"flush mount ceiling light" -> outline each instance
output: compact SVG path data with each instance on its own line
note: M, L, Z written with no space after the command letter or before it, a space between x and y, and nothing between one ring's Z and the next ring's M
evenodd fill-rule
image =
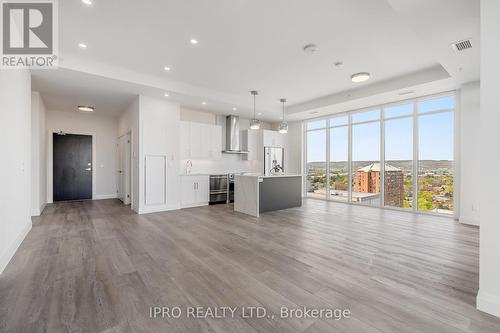
M194 38L190 39L190 43L193 45L194 45L198 44L198 40L196 39L192 39Z
M82 4L83 3L86 5L92 5L93 3L93 1L91 0L82 0Z
M233 107L232 110L235 111L238 109L235 107Z
M359 72L361 73L356 73L352 75L351 76L351 81L357 83L366 81L370 79L370 74L367 72Z
M285 98L281 98L280 101L282 104L282 121L279 126L279 133L284 134L286 134L288 131L288 125L285 120L285 106L286 100Z
M91 112L95 111L95 108L93 106L79 105L78 108L79 111L87 112Z
M80 48L85 49L87 48L87 44L86 44L82 42L81 41L78 45Z
M164 70L166 71L170 71L172 69L168 66L164 66Z
M308 44L303 47L303 51L307 53L314 53L318 51L318 46L315 44L311 44L313 43L309 44Z
M257 118L256 120L256 95L258 95L258 92L254 90L250 92L253 96L254 111L254 115L253 119L250 120L250 129L255 130L259 130L260 128L260 122Z
M168 93L164 93L164 97L169 97L169 94Z
M201 101L203 102L200 104L205 105L208 103L206 101Z

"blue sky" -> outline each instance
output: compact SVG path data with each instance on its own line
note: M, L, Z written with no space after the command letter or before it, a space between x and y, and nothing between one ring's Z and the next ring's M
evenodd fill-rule
M447 109L452 109L454 104L454 96L418 102L419 122L419 160L453 160L454 129L452 112L425 115L425 112ZM385 120L385 146L386 160L413 160L413 119L409 118ZM353 161L373 161L380 160L380 122L353 125L352 151L353 155ZM348 136L347 127L331 128L330 135L331 148L330 155L332 161L347 161ZM326 161L326 130L308 132L308 161ZM386 116L395 116L411 114L413 108L411 103L397 107L385 109ZM353 115L353 120L365 121L376 118L377 112L370 111Z

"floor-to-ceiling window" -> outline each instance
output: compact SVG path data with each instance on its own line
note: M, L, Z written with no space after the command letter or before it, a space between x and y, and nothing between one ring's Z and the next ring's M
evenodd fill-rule
M326 148L327 144L326 131L326 120L320 120L307 123L306 142L307 146L306 163L306 170L307 174L306 181L306 190L308 196L320 198L325 198L326 194L327 170L327 156Z
M390 104L359 111L354 111L310 121L306 125L306 190L309 197L410 210L451 214L454 209L453 193L454 189L454 118L455 94L448 94Z
M453 190L454 177L453 168L454 144L454 99L452 95L446 97L426 100L418 102L418 210L423 211L430 211L450 214L454 211Z
M403 104L386 106L383 110L384 116L384 157L385 162L384 175L384 205L390 207L404 208L409 209L413 207L413 192L414 148L413 137L414 133L413 129L414 125L413 117L414 113L414 107L413 103L407 103Z
M377 109L351 114L352 132L352 159L351 163L352 185L351 201L353 202L371 205L380 205L381 196L381 192L380 188L381 180L380 174L381 170L380 159L380 140L381 130L380 116L381 112L380 109Z
M349 150L349 137L348 116L344 115L344 116L335 117L329 119L330 150L329 157L329 195L331 200L348 202L349 192L349 162L348 158Z

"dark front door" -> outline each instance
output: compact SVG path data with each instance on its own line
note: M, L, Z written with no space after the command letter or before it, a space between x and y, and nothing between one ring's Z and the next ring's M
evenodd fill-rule
M78 135L70 134L62 135L54 133L53 136L53 201L81 200L92 199L92 137L88 135Z

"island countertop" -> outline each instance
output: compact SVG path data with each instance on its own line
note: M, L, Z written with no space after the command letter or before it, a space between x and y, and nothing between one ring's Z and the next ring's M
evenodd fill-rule
M266 175L255 173L247 173L249 174L235 175L235 191L234 210L240 212L257 217L259 217L260 213L302 206L302 175L298 174L286 174Z
M300 177L303 175L297 174L283 174L265 175L257 173L245 173L247 174L235 175L235 177L241 176L239 177L251 177L266 178L270 178L289 177Z

